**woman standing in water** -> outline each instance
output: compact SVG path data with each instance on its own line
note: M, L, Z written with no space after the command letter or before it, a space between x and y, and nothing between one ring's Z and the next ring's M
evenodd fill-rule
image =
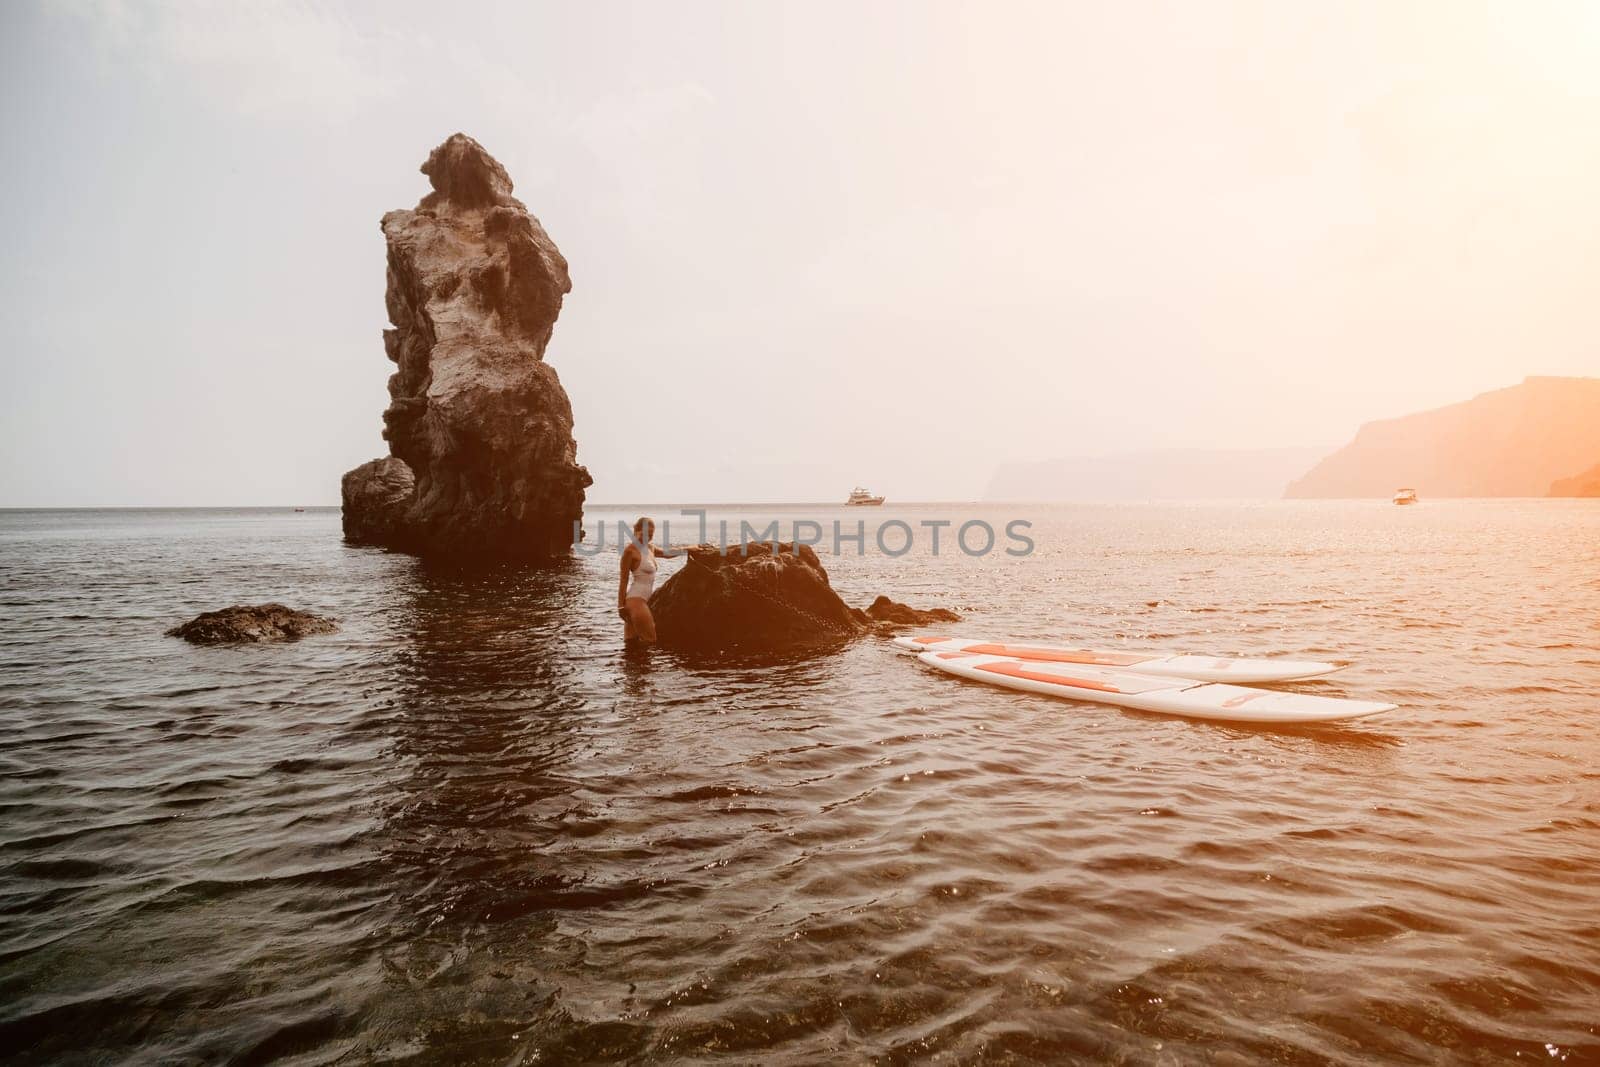
M654 620L648 606L648 600L653 590L657 569L656 558L669 558L676 555L652 544L655 523L647 517L640 517L634 525L632 538L622 553L618 594L618 611L624 622L625 643L638 641L646 645L654 644L657 636Z

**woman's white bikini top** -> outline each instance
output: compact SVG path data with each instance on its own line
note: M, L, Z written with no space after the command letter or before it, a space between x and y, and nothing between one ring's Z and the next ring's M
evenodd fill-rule
M657 570L657 562L650 545L644 545L641 549L641 558L631 573L627 594L628 598L648 599L652 593Z

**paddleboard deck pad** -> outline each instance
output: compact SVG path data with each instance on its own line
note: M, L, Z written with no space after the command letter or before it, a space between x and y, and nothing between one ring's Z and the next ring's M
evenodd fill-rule
M962 652L1005 657L1023 661L1120 668L1143 675L1246 684L1291 681L1323 676L1344 668L1348 663L1281 659L1240 659L1160 652L1112 652L923 635L894 638L894 643L902 649L918 652Z
M954 650L922 652L917 658L926 665L966 679L1033 693L1187 717L1238 722L1289 724L1327 722L1358 718L1395 710L1396 704L1282 692L1145 674L1119 668L1087 664L1032 661L1003 656Z

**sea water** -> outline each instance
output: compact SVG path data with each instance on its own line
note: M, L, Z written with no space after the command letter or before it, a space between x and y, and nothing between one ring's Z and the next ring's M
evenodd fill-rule
M1600 501L1431 501L1403 510L1377 501L709 509L710 520L944 520L1030 521L1031 555L864 551L822 556L837 590L857 606L880 594L965 615L954 633L1100 646L1357 660L1350 670L1293 689L1397 701L1399 711L1348 724L1273 730L1166 718L976 686L929 672L875 637L818 657L720 661L624 655L614 606L618 561L611 552L548 569L463 573L340 542L336 510L0 512L0 1050L34 1059L520 1062L705 1061L781 1063L1111 1059L1132 1062L1597 1059L1600 1043ZM339 617L340 633L272 647L194 648L161 632L203 609L271 600ZM674 516L678 507L592 509L586 524Z

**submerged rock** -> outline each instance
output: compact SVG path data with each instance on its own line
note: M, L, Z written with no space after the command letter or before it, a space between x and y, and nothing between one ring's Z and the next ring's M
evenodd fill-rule
M348 541L383 545L432 558L542 559L568 551L591 476L577 462L571 406L555 372L542 358L570 284L566 261L539 223L512 194L512 182L504 168L470 137L456 133L433 151L421 168L433 187L414 210L391 211L381 221L388 249L386 353L399 369L389 380L390 403L383 417L392 457L357 467L344 478L344 531ZM413 477L410 491L397 500L404 482L397 463Z
M690 651L786 651L835 644L881 628L934 621L958 621L959 615L942 609L923 612L880 596L867 611L848 606L832 587L818 556L810 546L780 542L775 553L770 542L749 543L746 553L731 547L725 556L716 545L704 544L687 550L689 561L654 593L649 602L662 646Z
M238 605L200 614L196 618L166 631L166 635L178 637L197 644L250 643L294 639L313 634L335 632L338 627L334 619L296 610L276 602L254 606Z

